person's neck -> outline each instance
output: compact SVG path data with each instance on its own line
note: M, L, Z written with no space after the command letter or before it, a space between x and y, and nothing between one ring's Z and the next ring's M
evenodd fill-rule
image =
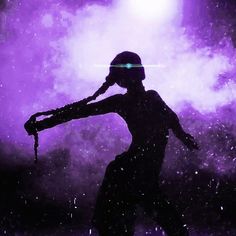
M127 94L134 95L142 94L145 93L145 88L142 83L141 85L140 83L140 85L133 87L129 89L127 89Z

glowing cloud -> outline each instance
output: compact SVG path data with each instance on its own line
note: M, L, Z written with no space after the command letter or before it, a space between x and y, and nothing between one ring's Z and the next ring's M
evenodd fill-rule
M173 19L176 15L178 12L178 6L180 2L180 0L134 0L127 0L129 1L125 1L127 5L127 7L133 15L133 16L142 20L154 20L159 23L163 23L165 21L169 21Z
M53 19L52 15L48 14L46 14L42 17L42 21L41 21L44 26L49 28L53 26Z
M82 96L89 96L103 81L108 72L108 66L92 66L95 65L108 65L109 63L117 53L128 50L137 52L141 57L146 70L146 79L144 82L147 89L156 89L167 102L172 107L177 110L182 108L180 105L187 102L192 104L194 108L202 112L212 112L218 107L232 102L236 98L235 89L234 82L228 83L216 91L214 88L218 81L219 76L232 69L232 60L227 54L227 50L221 48L213 50L210 48L195 48L192 41L184 34L179 22L181 18L181 10L180 12L181 1L152 1L152 4L145 1L119 1L111 8L104 7L96 5L83 8L77 11L75 15L66 15L68 21L73 23L69 29L67 36L60 39L54 42L61 51L59 55L64 55L59 61L59 67L53 71L55 77L53 93L65 93L74 100L78 98L78 94ZM154 9L163 9L159 13L169 14L179 20L172 22L167 21L161 23L157 20L149 22L141 20L139 21L131 15L133 9L143 9L145 13L145 4ZM146 13L144 16L148 18L150 14ZM70 90L73 86L74 90Z
M71 8L67 5L69 1L65 1L60 4L56 1L52 0L50 5L43 1L39 4L36 0L31 2L24 0L17 8L12 8L7 14L6 20L7 24L6 31L2 33L2 38L9 37L0 47L2 61L0 74L1 106L3 111L0 115L1 121L0 131L2 140L12 143L18 147L28 146L31 152L32 145L23 128L23 124L30 115L35 112L61 106L67 103L81 99L92 94L100 87L109 71L108 66L115 55L125 50L134 51L140 55L146 72L146 78L144 82L146 89L153 89L157 90L170 107L180 113L185 110L183 104L189 104L207 120L210 112L214 112L225 106L229 106L231 114L235 109L232 104L236 100L234 48L229 43L224 46L219 44L215 48L205 47L196 47L193 40L186 35L180 24L182 14L181 7L181 1L144 1L114 1L108 5L89 4L78 8ZM73 127L75 123L71 122L64 126L58 127L40 135L40 152L49 150L54 146L67 146L75 156L84 156L84 161L93 161L91 153L95 154L94 147L90 142L78 155L78 146L77 141L68 140L67 136L73 137L72 132L79 136ZM117 117L109 118L114 124L103 130L100 141L109 143L109 149L112 149L112 142L115 143L114 134L107 131L113 128L117 130L114 132L125 138L127 144L130 137L125 125ZM86 120L92 132L102 126L103 120L98 124L99 118L93 118L97 121ZM230 124L234 118L234 114L224 115L216 113L217 120L224 123L227 115ZM119 92L125 92L116 86L111 87L104 96ZM221 158L221 154L216 158L204 153L202 160L207 155L212 162ZM197 133L201 129L192 122L189 126ZM81 146L85 145L82 136L73 138L79 140ZM190 114L192 118L202 126L201 121ZM215 144L214 140L207 144L207 149ZM33 9L37 5L37 10L29 12L29 7ZM90 155L86 154L86 149L91 149ZM78 131L83 126L80 120ZM219 80L222 77L227 77L223 81ZM121 151L116 149L115 153ZM208 130L208 126L203 129Z

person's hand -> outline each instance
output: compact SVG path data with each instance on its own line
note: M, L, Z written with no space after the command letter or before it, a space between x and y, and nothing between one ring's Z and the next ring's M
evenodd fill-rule
M29 119L24 125L25 130L27 131L28 135L32 135L36 133L37 133L36 124L35 126L36 122L36 115L32 115Z
M199 146L198 144L194 138L194 137L187 133L186 133L183 141L184 143L188 148L188 149L192 150L196 149L194 150L199 150Z

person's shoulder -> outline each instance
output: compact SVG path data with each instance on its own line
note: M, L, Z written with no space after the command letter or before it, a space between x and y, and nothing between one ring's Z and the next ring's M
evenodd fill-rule
M154 95L159 94L154 90L148 90L145 92L149 95L156 96Z
M147 95L153 98L160 98L160 96L157 91L153 90L149 90L145 93L147 93Z
M165 102L163 100L157 91L153 90L148 90L147 92L149 99L150 99L154 102L159 103L157 104L162 104Z

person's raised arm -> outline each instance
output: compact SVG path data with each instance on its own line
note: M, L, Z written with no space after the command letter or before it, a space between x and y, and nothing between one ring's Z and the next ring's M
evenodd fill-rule
M38 131L41 131L45 129L51 128L55 126L69 121L73 119L85 118L86 117L96 115L104 114L112 112L117 112L121 99L120 99L122 95L114 95L98 102L87 104L80 106L76 106L76 103L54 110L53 114L51 117L32 123L30 123L30 120L26 122L25 127L25 128L30 136L31 135Z

